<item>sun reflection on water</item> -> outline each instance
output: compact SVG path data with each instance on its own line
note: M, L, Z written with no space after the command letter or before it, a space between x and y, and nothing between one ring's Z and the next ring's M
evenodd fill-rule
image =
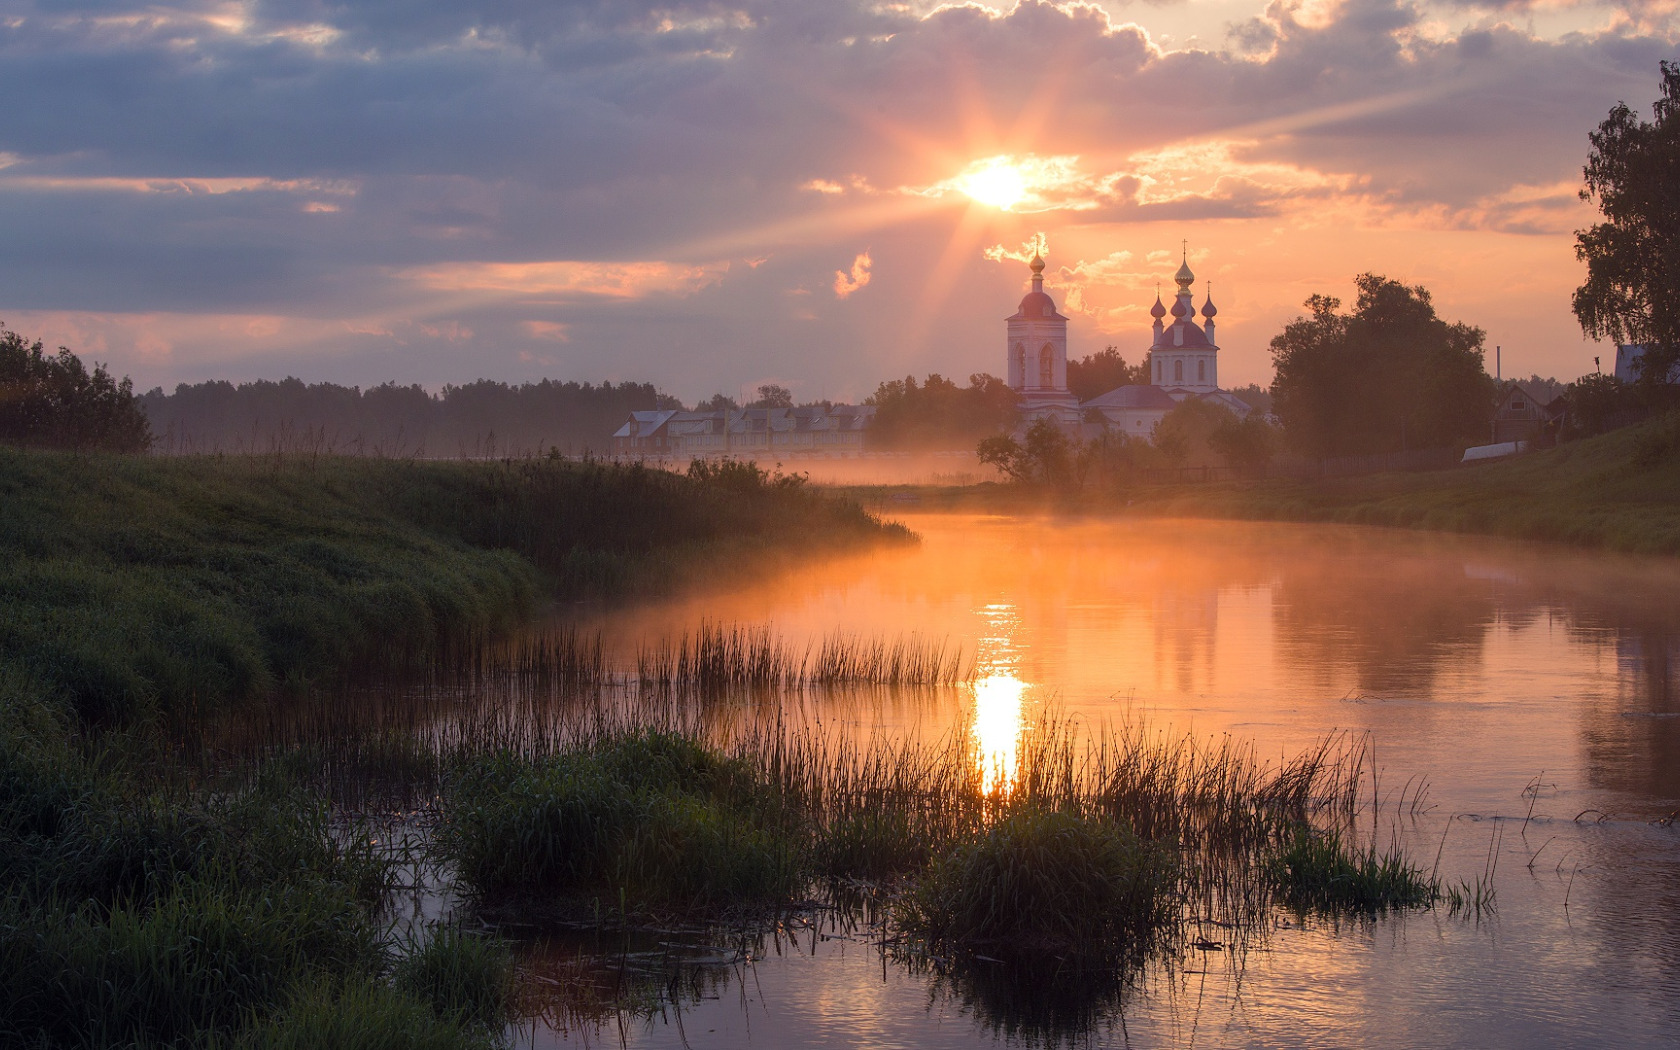
M987 626L977 640L977 678L974 684L973 734L984 791L1008 793L1018 773L1019 751L1024 723L1024 700L1027 684L1018 674L1021 655L1015 644L1020 625L1018 607L1013 603L989 603L977 611Z
M1023 720L1023 700L1026 684L1012 674L998 672L975 681L974 734L983 788L988 793L995 791L1007 794L1016 777Z

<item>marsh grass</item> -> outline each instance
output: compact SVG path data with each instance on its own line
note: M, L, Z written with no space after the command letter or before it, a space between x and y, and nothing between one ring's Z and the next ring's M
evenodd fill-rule
M433 1013L468 1028L486 1032L499 1032L510 1019L514 959L509 944L493 936L469 933L451 925L432 929L422 942L405 944L394 967L394 987L429 1005Z
M1275 883L1283 902L1296 910L1373 915L1432 905L1444 896L1443 886L1405 856L1397 844L1382 852L1374 846L1350 846L1337 831L1301 827L1281 844L1269 862L1269 876Z
M821 686L864 684L899 686L936 686L956 684L973 679L973 664L945 642L913 634L889 641L834 632L803 651L783 641L767 626L701 623L691 636L686 634L672 644L643 648L637 655L635 679L644 688L722 693L752 690L790 690Z
M1054 972L1115 968L1118 960L1146 954L1156 934L1174 918L1172 894L1176 887L1177 844L1145 843L1122 824L1080 813L1017 805L977 835L936 860L902 902L898 918L901 927L938 950L983 953L1010 967L1048 967Z

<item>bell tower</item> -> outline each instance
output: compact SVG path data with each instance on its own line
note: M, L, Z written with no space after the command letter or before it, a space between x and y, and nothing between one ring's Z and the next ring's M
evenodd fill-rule
M1045 263L1040 252L1036 251L1029 264L1032 288L1022 299L1016 313L1007 319L1007 374L1009 386L1020 394L1023 414L1027 420L1048 417L1067 426L1079 421L1079 402L1067 389L1067 318L1058 312L1052 299L1043 289Z

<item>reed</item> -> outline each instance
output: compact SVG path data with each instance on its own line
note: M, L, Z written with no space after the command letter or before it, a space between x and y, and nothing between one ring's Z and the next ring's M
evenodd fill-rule
M936 861L900 905L899 924L937 950L983 953L1015 967L1048 966L1053 970L1110 969L1129 955L1140 955L1173 917L1171 895L1176 886L1176 850L1141 840L1122 824L1081 813L1017 805L973 839Z
M701 623L693 633L683 635L676 643L642 648L637 654L635 680L641 687L664 691L687 690L710 693L800 689L821 686L867 684L901 686L934 686L955 684L972 679L974 667L943 640L927 639L915 634L889 641L836 632L802 651L784 642L767 626Z
M1299 910L1374 914L1432 905L1444 896L1442 885L1413 863L1395 846L1381 853L1374 847L1348 846L1338 832L1300 828L1280 846L1270 863L1269 874L1276 883L1284 902Z
M406 944L394 968L393 983L397 989L428 1005L434 1014L472 1030L498 1033L510 1019L513 969L513 957L508 945L495 937L465 932L457 927L445 926L432 929L422 942Z

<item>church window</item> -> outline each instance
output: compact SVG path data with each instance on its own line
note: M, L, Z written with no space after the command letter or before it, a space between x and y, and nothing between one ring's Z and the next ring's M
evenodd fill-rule
M1182 382L1184 378L1183 360L1174 362L1174 380L1177 382Z
M1039 386L1048 388L1054 386L1054 375L1053 352L1051 344L1045 344L1040 353L1040 363Z
M1020 383L1025 384L1027 379L1025 362L1026 358L1024 344L1016 343L1013 352L1013 370L1020 378Z
M1206 364L1205 360L1198 361L1197 377L1199 382L1206 382Z

